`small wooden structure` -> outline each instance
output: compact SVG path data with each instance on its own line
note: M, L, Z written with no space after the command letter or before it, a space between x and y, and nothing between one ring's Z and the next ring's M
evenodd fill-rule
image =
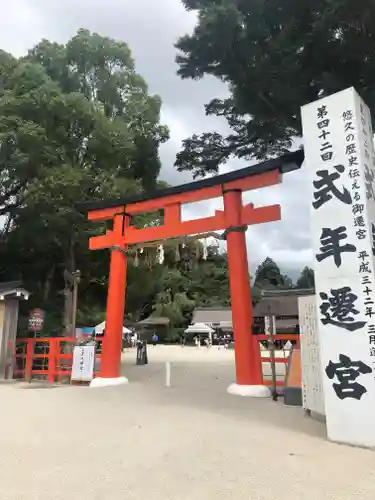
M4 377L8 366L12 366L11 358L15 343L18 323L19 303L20 300L28 300L30 293L22 287L22 283L19 281L12 281L10 282L4 282L0 283L0 377ZM13 376L9 372L7 376Z
M136 323L136 329L140 332L142 340L145 340L149 342L152 340L152 336L156 333L162 342L167 336L170 326L170 322L169 318L165 317L149 316L149 317Z

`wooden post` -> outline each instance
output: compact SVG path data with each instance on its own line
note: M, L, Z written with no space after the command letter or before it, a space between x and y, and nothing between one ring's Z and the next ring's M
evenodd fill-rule
M79 270L78 270L73 273L73 284L72 305L71 334L72 338L76 336L76 318L77 314L78 294L78 286L80 282L80 276L81 274Z
M26 381L31 382L32 374L33 357L34 351L34 340L35 339L31 338L27 340L26 352L25 371L25 377Z
M52 384L55 382L56 364L57 350L59 339L51 338L50 341L48 361L48 373L47 377L48 383Z
M276 353L275 347L274 336L276 333L276 321L274 316L271 311L271 306L268 306L268 315L264 317L265 329L265 334L268 335L268 347L270 358L271 375L272 387L271 391L273 400L276 401L278 396L277 391L277 376L276 372L275 351Z

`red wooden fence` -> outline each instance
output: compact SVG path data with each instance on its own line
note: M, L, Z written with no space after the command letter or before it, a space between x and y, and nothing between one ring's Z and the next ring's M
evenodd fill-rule
M55 338L39 338L17 339L15 348L10 346L12 354L13 370L14 377L24 379L29 381L35 376L42 376L46 377L49 383L61 382L64 377L70 378L73 359L73 348L76 343L76 339L67 337L59 337ZM96 360L101 359L101 354L96 354ZM9 374L9 365L6 370ZM97 339L97 343L102 340Z
M15 378L19 378L31 381L34 376L41 376L46 377L49 383L61 382L64 377L70 379L73 356L72 352L75 344L76 346L76 339L67 337L58 337L54 338L34 338L24 339L18 338L16 341L16 346L9 345L9 349L12 354L13 372ZM295 341L299 345L299 334L277 334L273 339L279 341ZM262 362L270 362L274 359L275 363L288 364L288 357L278 357L274 358L266 357L261 357ZM269 339L267 335L255 335L257 342L266 341ZM263 383L266 385L271 385L272 381L264 378ZM279 380L276 385L283 386L284 381ZM101 359L101 354L96 354L96 360ZM11 368L8 364L6 377ZM97 339L100 343L103 339ZM71 352L64 352L67 350L71 350Z
M300 344L299 334L276 334L273 338L274 341L295 341L298 348ZM277 363L286 365L289 359L289 356L284 357L277 357L273 358L269 357L261 357L261 362L270 362L274 360L276 364ZM269 340L269 336L264 334L260 335L254 335L258 342L267 341ZM263 384L268 386L272 385L272 380L263 378ZM283 387L285 380L277 380L275 385Z

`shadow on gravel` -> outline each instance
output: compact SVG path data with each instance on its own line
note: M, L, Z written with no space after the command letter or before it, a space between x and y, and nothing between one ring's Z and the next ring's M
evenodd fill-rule
M325 424L305 415L302 408L285 406L282 396L276 403L269 399L244 398L229 395L226 391L228 385L235 380L235 370L231 363L215 364L174 362L171 366L171 388L165 387L165 363L156 362L145 366L133 366L127 363L123 366L124 372L130 381L131 385L138 387L140 391L145 392L149 406L168 405L178 405L196 408L211 412L214 416L219 415L248 421L250 426L252 421L257 421L279 429L285 429L326 440L326 431Z

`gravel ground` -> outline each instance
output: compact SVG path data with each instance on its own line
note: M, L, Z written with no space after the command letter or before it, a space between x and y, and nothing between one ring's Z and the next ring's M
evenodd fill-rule
M2 415L0 433L1 464L0 469L1 500L168 500L219 499L232 500L345 500L350 499L373 500L375 496L375 454L371 451L337 445L326 441L324 425L303 415L300 408L285 407L281 401L247 399L227 395L225 389L234 379L233 352L201 349L157 346L149 349L149 366L134 366L135 352L125 353L123 364L124 372L131 382L128 386L94 389L74 386L50 387L37 382L0 385ZM164 387L164 360L172 361L172 388Z

